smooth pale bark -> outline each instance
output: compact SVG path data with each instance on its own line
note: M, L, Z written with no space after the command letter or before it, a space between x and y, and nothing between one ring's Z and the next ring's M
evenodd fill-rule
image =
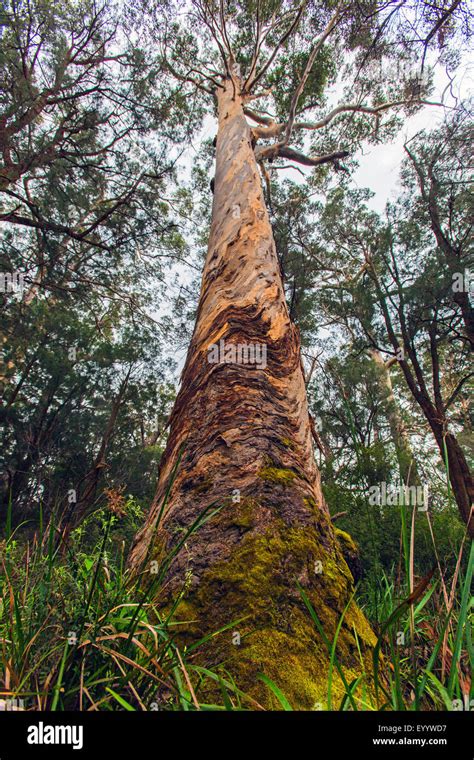
M201 661L212 666L224 661L239 687L267 706L278 706L256 674L264 672L277 683L297 709L326 704L328 654L302 602L296 583L303 585L330 639L352 592L353 579L344 558L343 545L350 555L350 537L332 527L322 494L319 474L315 464L298 333L289 316L273 238L237 80L228 79L217 93L219 119L212 223L195 328L170 424L169 440L163 457L157 495L145 525L133 545L129 562L133 570L147 572L149 561L163 556L211 503L222 509L190 538L169 569L162 602L165 607L180 590L186 592L176 614L190 624L180 627L180 641L188 642L240 620L203 647ZM338 656L346 670L348 682L361 673L354 634L356 630L367 663L375 638L360 610L351 603L342 626ZM209 349L223 339L226 344L265 344L267 351L267 366L209 362ZM155 533L158 516L170 481L172 485L163 518ZM335 676L335 695L342 695L341 682ZM172 479L181 451L182 457Z
M382 389L386 392L387 410L387 417L393 442L395 446L401 481L408 486L418 486L420 482L415 459L408 435L394 393L389 369L386 364L382 355L377 349L372 349L370 353L381 374L380 379Z

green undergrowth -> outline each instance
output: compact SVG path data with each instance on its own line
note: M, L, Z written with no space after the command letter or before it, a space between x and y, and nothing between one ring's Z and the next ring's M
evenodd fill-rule
M243 506L236 518L245 531L233 562L212 567L194 595L175 599L165 612L155 604L171 557L163 557L152 584L145 584L142 577L131 579L125 569L126 545L140 517L138 506L128 501L122 510L101 509L72 534L67 550L56 548L54 523L27 538L7 531L0 545L0 701L29 710L256 710L263 709L356 710L457 710L472 706L469 675L472 664L472 549L465 545L455 576L447 578L437 571L424 584L416 584L411 604L397 572L380 574L378 619L369 622L376 632L376 639L352 593L348 567L321 547L304 529L275 530L259 536L253 533L252 505ZM207 628L202 629L202 612L219 589L224 601L215 607ZM324 581L310 584L302 570L322 561ZM254 620L241 619L241 594L247 595ZM347 533L338 539L354 548Z

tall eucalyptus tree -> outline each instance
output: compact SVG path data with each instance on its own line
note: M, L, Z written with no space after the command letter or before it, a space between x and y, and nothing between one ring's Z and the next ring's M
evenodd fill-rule
M146 522L132 549L129 562L134 571L147 573L179 545L190 526L214 506L220 510L188 539L167 570L168 603L175 594L183 593L177 612L183 619L180 636L187 642L226 628L207 645L213 663L222 662L241 688L264 703L272 702L257 679L259 671L274 679L298 709L325 703L327 684L324 645L305 609L296 585L302 586L330 639L344 610L338 650L348 683L360 674L359 653L366 659L376 639L352 598L352 578L325 505L314 458L298 332L290 318L259 170L266 181L269 167L280 167L289 161L305 166L341 169L363 139L381 140L397 128L396 111L414 112L428 98L429 78L423 75L424 49L437 41L432 31L437 23L451 32L458 5L446 6L434 20L428 7L415 2L417 15L402 5L371 2L212 2L196 0L184 9L158 4L154 34L170 74L182 83L184 98L200 94L218 120L212 219L196 322L170 424L168 444L163 457L157 495ZM343 71L347 99L329 108L327 93ZM377 86L373 81L373 70L383 62L388 66ZM339 675L334 681L335 695L345 690ZM395 61L405 63L394 77ZM415 16L419 25L412 42Z

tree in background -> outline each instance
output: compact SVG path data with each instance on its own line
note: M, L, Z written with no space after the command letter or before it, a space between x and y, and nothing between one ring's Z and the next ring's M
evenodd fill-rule
M454 430L466 419L467 389L472 377L465 318L468 312L453 291L453 272L432 241L417 216L417 212L407 213L412 204L412 194L402 197L398 206L390 209L385 224L365 208L358 193L349 193L347 197L337 193L326 209L327 220L325 229L333 245L339 250L343 239L352 264L352 278L341 284L342 291L340 301L350 308L371 347L385 355L392 366L398 365L411 394L421 410L434 436L462 519L472 533L473 480L466 456ZM469 225L468 217L461 213L462 225ZM329 294L327 299L336 301L337 297ZM466 236L465 226L458 234Z
M439 449L427 420L398 367L404 352L389 343L378 300L367 277L364 251L379 250L385 245L384 231L391 226L396 261L403 273L404 308L422 363L425 384L429 389L432 372L429 361L426 313L419 314L421 298L428 309L433 303L439 307L438 326L447 314L446 331L438 333L439 375L443 391L448 397L460 386L448 408L448 428L455 435L467 462L472 458L472 426L469 410L469 349L462 309L452 285L461 282L465 288L468 257L469 222L466 160L462 171L454 155L462 156L465 141L454 127L464 120L462 103L451 128L449 119L441 129L418 137L418 147L430 161L442 151L445 165L457 166L457 175L445 173L446 206L438 193L436 205L450 217L449 233L458 237L462 254L453 273L437 245L410 160L403 168L403 191L386 220L369 211L370 192L343 191L349 182L344 175L338 189L332 192L326 183L312 180L304 184L271 184L272 218L276 244L293 318L301 331L314 438L318 451L324 494L337 525L352 533L361 547L359 568L364 578L358 593L367 594L372 616L380 619L380 582L384 572L396 577L398 589L405 581L398 565L403 522L412 509L396 500L381 505L368 500L372 489L429 486L429 504L416 514L416 544L415 561L418 573L427 574L437 553L453 568L453 553L465 530L465 522L459 523L445 464L445 448ZM389 302L392 306L397 294L387 266L385 272ZM445 136L453 132L459 137L450 151ZM402 229L405 247L399 246ZM432 291L432 279L440 284Z
M379 368L374 376L387 405L385 414L396 451L401 481L409 485L419 484L420 473L409 438L403 406L394 394L392 376L398 366L397 383L402 379L415 407L410 409L412 433L414 419L422 412L415 427L427 423L435 441L463 522L472 530L472 476L469 464L469 439L471 428L468 387L472 379L470 368L470 327L472 309L469 296L470 231L468 172L465 154L468 144L466 116L462 108L439 129L429 134L420 134L407 148L409 155L402 173L402 192L396 204L389 204L385 220L367 207L369 196L366 191L345 191L341 187L329 193L326 203L309 201L309 189L292 188L283 196L286 218L293 203L296 209L287 228L301 259L296 266L296 276L305 273L304 308L299 321L339 329L339 340L349 341L354 358L366 352ZM359 413L363 405L360 398L354 400ZM320 414L323 422L328 419L329 409Z
M19 2L2 5L0 116L0 158L1 220L0 258L2 315L0 337L2 352L0 359L2 440L1 516L11 508L14 525L26 520L32 525L54 513L73 527L101 502L103 487L130 488L146 507L150 500L170 398L165 357L161 357L164 333L156 318L165 264L182 258L186 247L172 215L174 167L182 143L198 124L198 115L191 102L180 100L179 87L173 89L158 62L132 34L126 17L112 3Z

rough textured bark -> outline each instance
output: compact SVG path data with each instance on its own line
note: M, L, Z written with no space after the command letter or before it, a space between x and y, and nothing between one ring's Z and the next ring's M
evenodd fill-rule
M452 433L446 432L436 420L430 420L430 424L438 445L443 461L447 460L451 487L462 518L466 524L469 535L474 539L474 480L468 463L463 451L456 438Z
M289 318L272 233L237 80L227 79L217 94L219 119L212 222L196 323L170 425L169 439L163 458L157 495L146 523L133 545L129 562L134 570L147 572L149 560L161 557L211 503L222 509L194 534L169 568L163 605L185 589L176 615L188 623L180 627L182 641L191 641L240 619L203 649L202 658L209 665L223 662L240 687L266 706L276 706L267 688L255 678L260 671L274 680L297 708L311 708L326 701L328 654L300 598L297 581L304 587L330 639L352 592L353 579L343 555L350 556L351 539L331 525L314 459L298 333ZM361 672L354 631L367 659L375 637L356 604L349 604L339 640L338 655L347 672L348 682ZM208 348L223 339L226 344L264 344L267 348L267 366L208 362ZM170 481L172 485L157 533L155 527ZM335 695L341 692L341 681L335 680ZM235 643L234 632L241 634L240 645ZM171 474L179 460L174 480Z
M446 418L435 407L425 392L418 387L408 366L406 361L401 361L400 365L408 385L414 397L420 406L433 433L443 462L447 461L449 481L462 519L465 523L470 537L474 538L474 482L470 468L463 451L454 435L447 431Z

